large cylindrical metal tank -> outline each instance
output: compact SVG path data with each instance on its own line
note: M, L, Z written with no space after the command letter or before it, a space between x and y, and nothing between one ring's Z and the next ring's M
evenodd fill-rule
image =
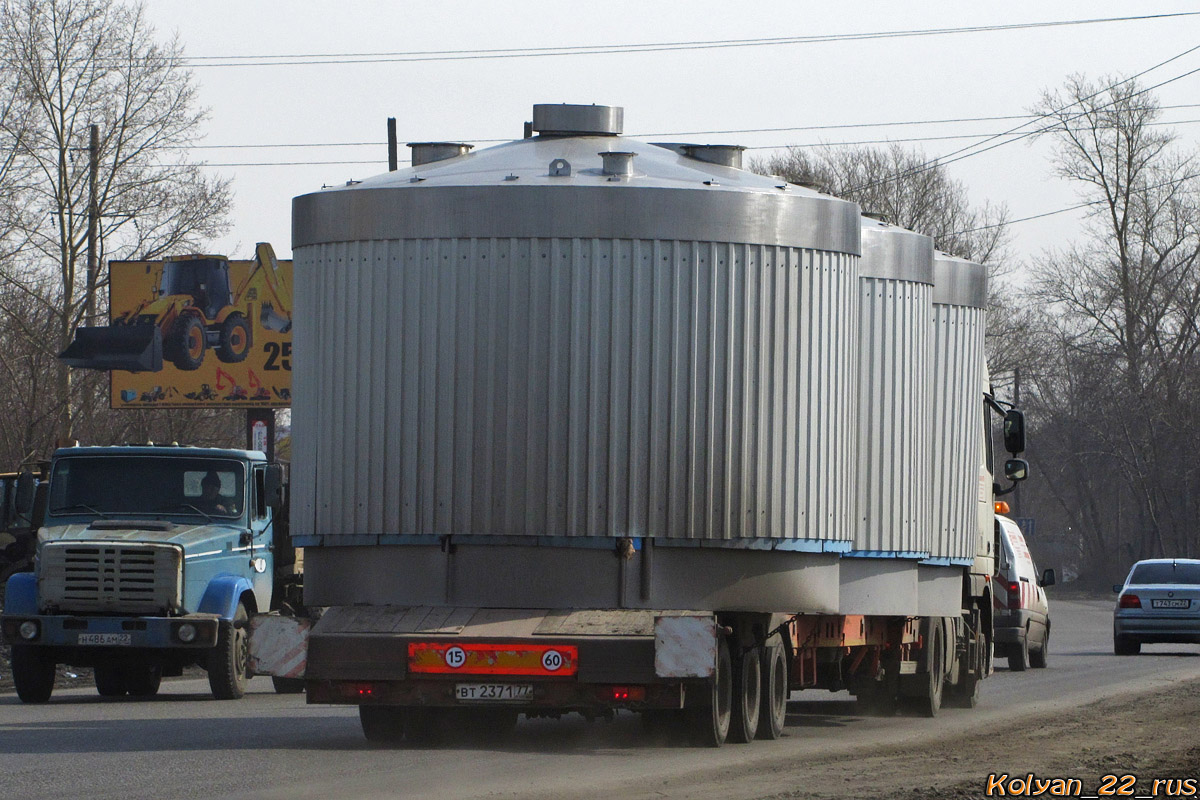
M932 559L954 563L970 563L975 554L980 533L990 531L992 494L991 477L983 468L983 394L985 387L985 311L987 299L987 274L985 266L937 251L934 256L932 413L933 417L932 455L934 472L932 486L933 537L930 552Z
M859 237L856 205L611 134L612 116L585 106L536 109L535 118L571 135L545 135L295 198L293 232L298 316L294 425L300 472L294 476L296 533L330 538L431 535L624 536L719 540L774 538L848 542L853 450L851 372ZM606 173L601 153L632 153L632 175Z
M375 555L375 563L422 564L392 579L429 583L428 591L375 593L380 602L507 602L510 596L486 594L463 570L475 545L503 543L525 549L513 569L544 559L543 577L577 602L596 602L563 565L580 549L629 538L639 553L656 543L704 548L668 558L661 547L652 574L677 572L664 596L652 579L649 552L641 561L640 598L620 597L619 602L742 603L721 592L730 581L778 595L768 602L799 603L804 590L779 559L744 573L696 560L713 548L829 555L853 546L855 352L860 233L858 205L720 163L621 136L621 109L598 106L536 106L533 125L540 135L297 197L292 205L296 316L293 429L292 532L305 545L415 544L406 557ZM494 557L479 556L479 574L500 568ZM346 601L325 577L329 603ZM836 607L836 571L832 599L799 607ZM454 541L457 567L440 561ZM560 602L549 589L539 601ZM325 551L317 559L349 558ZM621 593L632 579L620 572Z
M930 237L863 216L859 290L858 343L858 467L856 483L856 526L853 550L861 554L927 556L930 547L929 486L930 469L929 430L930 337L932 321L933 243Z

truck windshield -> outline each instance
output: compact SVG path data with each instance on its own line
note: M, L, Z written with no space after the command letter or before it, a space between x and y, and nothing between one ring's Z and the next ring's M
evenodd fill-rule
M1179 563L1159 562L1139 564L1135 567L1129 581L1130 585L1161 584L1200 584L1200 564L1192 563Z
M116 514L198 514L211 517L238 517L244 508L244 468L240 462L220 459L142 456L119 456L87 457L62 457L55 462L50 484L49 514L53 515L81 513Z

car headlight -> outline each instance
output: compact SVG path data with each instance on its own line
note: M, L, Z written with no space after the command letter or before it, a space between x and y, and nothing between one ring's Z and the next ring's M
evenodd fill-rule
M197 634L197 628L191 623L181 623L176 630L176 635L179 641L186 643L190 643L196 640Z
M39 627L38 623L32 620L26 620L19 625L18 632L22 639L29 641L36 639L39 633Z

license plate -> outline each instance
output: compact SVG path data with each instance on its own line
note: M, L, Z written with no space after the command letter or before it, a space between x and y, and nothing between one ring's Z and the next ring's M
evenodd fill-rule
M533 684L470 683L458 683L455 689L455 699L461 702L475 702L479 701L502 702L519 702L531 699L533 691Z
M132 639L132 635L128 633L97 633L93 634L78 634L77 645L114 646L127 646L131 645Z
M1188 609L1190 606L1190 599L1151 599L1151 607L1157 609Z

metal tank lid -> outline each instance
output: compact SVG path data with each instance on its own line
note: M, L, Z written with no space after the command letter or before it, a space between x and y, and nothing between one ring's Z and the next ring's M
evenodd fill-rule
M622 135L623 108L612 106L546 104L534 106L534 136L471 151L464 144L452 143L462 154L377 175L347 186L333 186L293 199L293 246L369 239L540 236L659 238L757 242L858 254L860 250L859 211L855 203L732 166L741 154L738 146L660 146ZM733 206L727 222L717 222L722 204ZM556 202L548 204L542 196L551 188ZM697 219L689 226L687 214ZM747 238L737 237L747 227Z
M984 265L935 250L933 262L933 303L940 304L971 307L983 309L987 307L987 269Z
M934 251L932 239L926 235L893 225L875 215L863 214L860 220L862 232L862 256L859 266L860 277L909 281L934 285L933 257Z

